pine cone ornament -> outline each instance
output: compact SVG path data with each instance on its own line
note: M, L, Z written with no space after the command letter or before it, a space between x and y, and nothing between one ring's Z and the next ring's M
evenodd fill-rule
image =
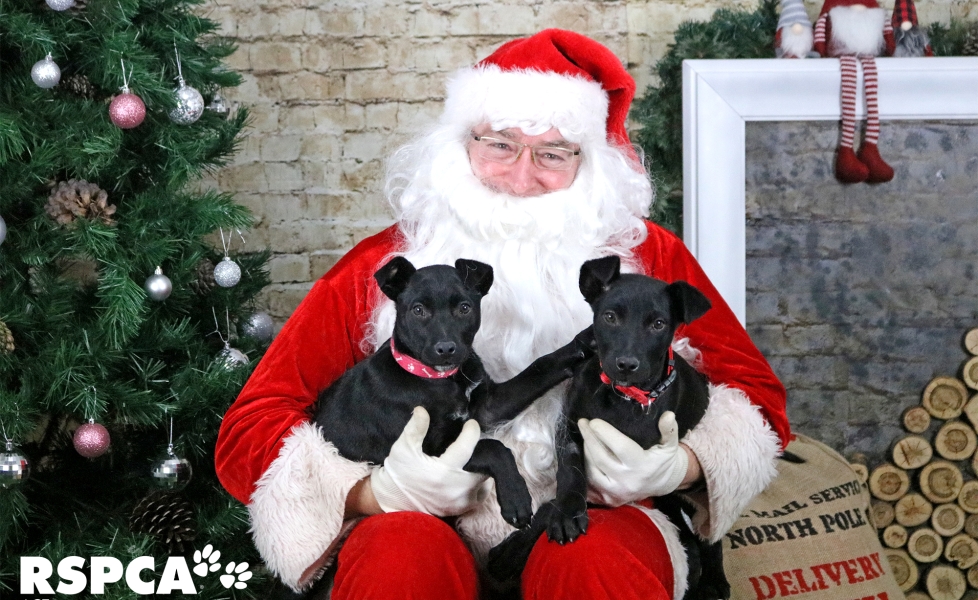
M198 264L196 270L196 276L195 280L191 281L191 285L197 294L201 295L205 295L211 291L216 285L214 274L215 265L209 259L202 259Z
M91 100L95 98L96 92L96 88L85 75L79 74L74 74L62 79L60 86L70 93L76 96Z
M153 492L144 498L136 505L130 518L130 527L132 531L149 535L166 545L171 554L181 554L193 549L192 543L196 536L195 523L192 504L180 494L163 492Z
M116 210L116 206L107 202L107 193L96 185L83 180L72 179L65 182L59 182L50 195L45 210L49 216L62 225L70 225L77 218L83 218L91 220L98 220L107 225L113 224L112 216Z
M964 56L978 56L978 23L972 23L965 35L962 52Z
M0 321L0 354L11 354L15 349L14 339L11 331L4 322Z

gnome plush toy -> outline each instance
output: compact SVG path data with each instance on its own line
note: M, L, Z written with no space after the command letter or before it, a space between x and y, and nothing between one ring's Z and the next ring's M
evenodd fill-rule
M802 0L782 0L781 4L782 8L775 37L775 49L777 58L805 58L813 51L813 30L811 22L805 10Z
M928 36L919 26L915 6L913 0L896 0L892 17L892 27L894 31L895 43L894 57L918 57L923 56L932 57L933 53Z
M836 177L846 183L870 182L875 183L890 181L894 175L893 169L880 157L877 146L879 131L879 120L877 96L878 77L875 56L892 55L895 46L892 24L875 0L825 0L814 29L814 48L822 57L836 57L840 59L841 71L842 138L837 152ZM854 149L857 74L860 63L863 69L867 119L865 137L857 156Z

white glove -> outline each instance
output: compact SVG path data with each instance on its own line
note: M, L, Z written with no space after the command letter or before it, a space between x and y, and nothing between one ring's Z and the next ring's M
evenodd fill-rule
M488 493L489 482L486 475L464 471L462 467L468 462L481 435L479 424L474 420L467 421L456 441L452 443L440 457L427 456L422 449L422 443L429 428L430 416L421 406L414 408L413 414L381 467L374 467L370 476L370 482L375 499L384 512L415 511L438 516L458 515L470 510L482 502Z
M678 440L678 428L674 413L668 410L660 417L659 426L661 437L660 443L646 450L607 422L599 419L590 420L580 419L578 425L584 441L585 467L589 487L588 500L592 502L615 507L646 498L666 495L676 490L683 480L687 472L689 459L684 449L680 448Z

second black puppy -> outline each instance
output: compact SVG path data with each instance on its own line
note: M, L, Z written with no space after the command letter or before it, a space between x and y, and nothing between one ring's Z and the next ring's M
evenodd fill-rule
M493 284L492 266L472 260L458 259L454 266L435 265L417 269L405 258L396 256L374 274L381 291L397 304L393 337L374 354L352 367L319 396L315 419L325 436L346 459L382 464L418 405L426 409L431 421L421 449L428 455L439 456L458 437L467 419L475 419L483 429L513 418L546 391L572 375L574 368L590 354L585 332L565 346L532 362L523 372L503 383L492 382L471 345L481 323L481 301ZM496 439L481 439L463 470L493 476L502 517L516 527L526 526L532 515L531 498L511 451Z
M636 274L621 274L619 257L613 256L585 262L580 271L580 289L593 311L597 354L577 369L567 397L565 413L558 441L557 496L538 510L529 528L515 532L489 553L489 572L498 581L512 580L521 572L536 540L546 530L551 541L568 544L587 531L587 493L582 436L577 423L579 419L603 419L646 449L661 442L659 422L664 413L674 412L680 440L703 417L709 402L708 381L670 348L677 328L702 316L712 306L707 298L684 280L671 283ZM680 500L674 495L654 499L655 507L664 512L677 527L690 564L689 590L685 598L726 597L730 592L723 574L719 547L702 542L691 532L682 515ZM699 579L702 572L709 581Z

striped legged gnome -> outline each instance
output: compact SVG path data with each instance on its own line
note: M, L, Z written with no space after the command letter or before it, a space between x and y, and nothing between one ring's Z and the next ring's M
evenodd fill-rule
M775 36L775 49L777 58L805 58L813 51L813 30L811 22L805 10L802 0L782 0L781 4L782 8Z
M891 24L894 31L895 44L894 57L919 57L923 56L932 57L933 53L927 33L919 27L915 6L913 0L896 0L894 7Z
M893 169L880 157L877 146L879 131L879 119L877 95L878 79L875 56L893 55L895 43L891 21L875 0L825 0L814 30L814 48L822 57L836 57L840 59L842 84L841 89L842 135L836 161L836 178L845 183L871 182L876 183L890 181L894 175ZM859 64L863 69L867 119L865 137L857 155L854 150L856 99Z

